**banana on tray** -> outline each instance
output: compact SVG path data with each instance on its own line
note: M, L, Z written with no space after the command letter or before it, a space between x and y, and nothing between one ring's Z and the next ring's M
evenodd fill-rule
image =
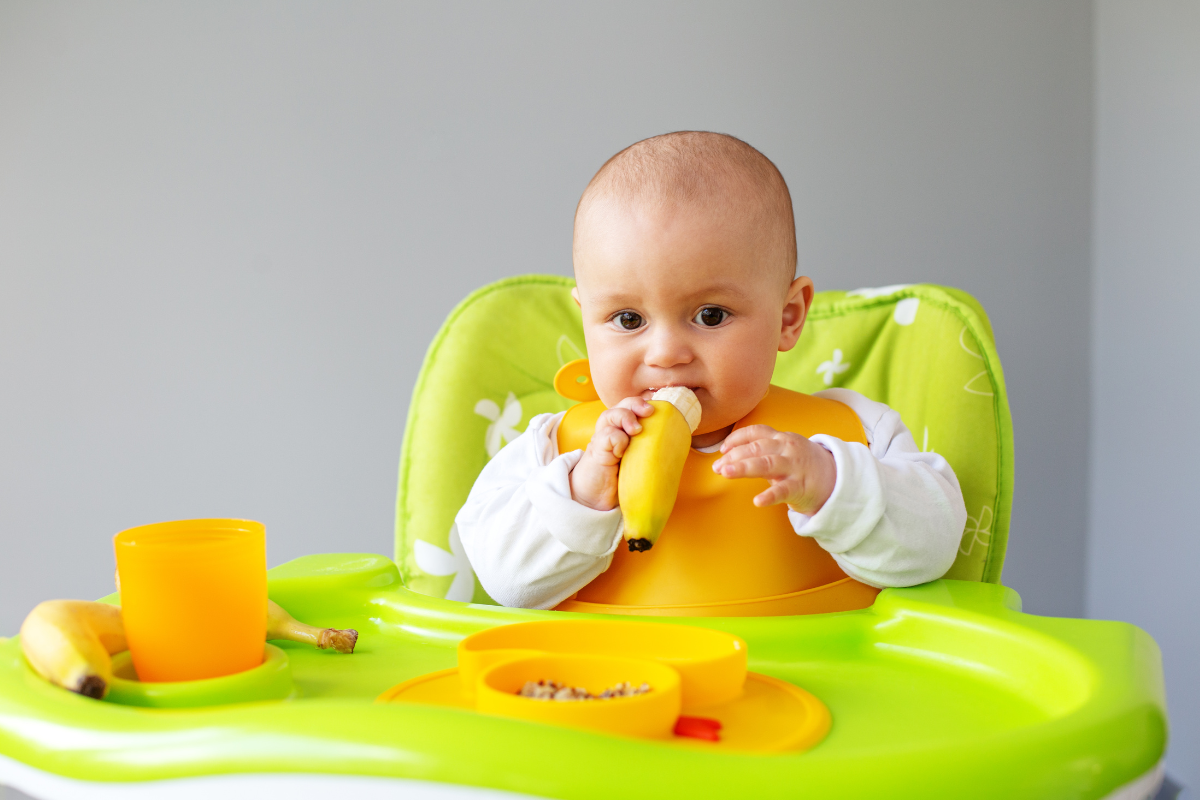
M320 649L332 648L341 654L352 654L358 638L358 632L353 629L341 630L329 628L321 629L298 621L291 617L287 611L272 601L268 601L267 640L284 640L313 645Z
M77 600L50 600L39 604L26 618L20 630L21 649L32 668L51 683L86 696L99 699L106 695L112 680L111 655L128 649L122 620L120 607L103 603ZM268 601L267 640L283 639L316 646L321 649L331 648L340 653L353 653L359 634L354 630L322 629L299 622L274 602Z
M111 655L127 649L120 607L101 603L75 600L51 600L40 603L25 619L20 630L21 646L26 658L35 671L54 684L86 696L99 699L106 694L112 679Z
M630 551L648 551L658 539L673 509L686 459L690 450L692 434L699 425L702 409L694 393L686 387L668 387L655 392L650 401L655 408L655 413L641 420L642 431L631 438L621 461L618 476L618 500L624 521L624 537Z

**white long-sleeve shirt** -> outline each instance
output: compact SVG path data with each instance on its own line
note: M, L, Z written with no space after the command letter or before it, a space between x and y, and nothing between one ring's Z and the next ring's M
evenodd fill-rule
M897 412L848 389L830 389L816 394L850 406L862 422L868 444L848 443L823 433L810 438L833 454L838 472L833 492L817 514L809 516L788 509L789 518L797 535L811 537L832 556L845 573L877 588L916 585L942 576L953 563L966 520L966 511L958 481L947 461L936 453L921 452ZM584 451L557 452L557 428L565 412L534 416L525 432L509 443L485 466L455 520L464 549L484 589L498 602L509 607L551 608L574 594L607 569L622 538L623 523L619 507L603 512L573 501L568 477Z

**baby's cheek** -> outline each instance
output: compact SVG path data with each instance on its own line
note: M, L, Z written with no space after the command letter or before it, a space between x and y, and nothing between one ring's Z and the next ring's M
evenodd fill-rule
M620 350L599 344L593 349L590 343L588 355L592 378L597 393L606 406L613 407L625 398L639 394L638 388L633 383L639 361Z
M746 347L737 358L732 353L725 359L720 372L723 398L729 406L747 407L751 409L761 401L769 388L774 368L775 356L774 351L767 352L765 356L760 348Z

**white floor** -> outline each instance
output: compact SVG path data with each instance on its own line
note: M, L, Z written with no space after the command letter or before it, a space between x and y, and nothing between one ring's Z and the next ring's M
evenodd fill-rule
M264 798L285 796L292 800L327 800L338 797L351 797L355 800L517 800L530 796L498 791L430 782L357 776L310 774L260 774L213 776L162 781L125 783L101 783L73 780L37 770L0 754L0 800L169 800L260 800Z
M73 780L37 770L0 754L0 800L206 800L218 796L225 800L260 800L264 797L287 796L291 800L325 800L331 797L352 797L358 800L512 800L531 796L483 789L420 781L352 776L309 774L262 774L215 776L140 783L99 783ZM1163 766L1161 762L1156 768L1108 796L1105 800L1185 800L1187 793L1155 798L1163 782Z

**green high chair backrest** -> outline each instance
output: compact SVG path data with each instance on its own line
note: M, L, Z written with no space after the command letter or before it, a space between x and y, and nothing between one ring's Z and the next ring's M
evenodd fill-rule
M941 453L953 467L964 492L968 516L957 559L945 577L1000 582L1010 516L1013 480L1013 447L1011 422L1002 373L990 324L981 306L963 291L922 284L817 294L798 346L778 358L773 383L807 393L844 386L898 410L921 450ZM569 294L574 282L565 277L530 275L501 280L469 295L450 315L429 348L412 397L401 453L396 521L395 559L406 585L419 593L460 601L491 602L476 580L452 524L476 477L491 456L522 431L534 415L565 410L573 403L556 395L551 382L560 365L586 355L579 310Z

